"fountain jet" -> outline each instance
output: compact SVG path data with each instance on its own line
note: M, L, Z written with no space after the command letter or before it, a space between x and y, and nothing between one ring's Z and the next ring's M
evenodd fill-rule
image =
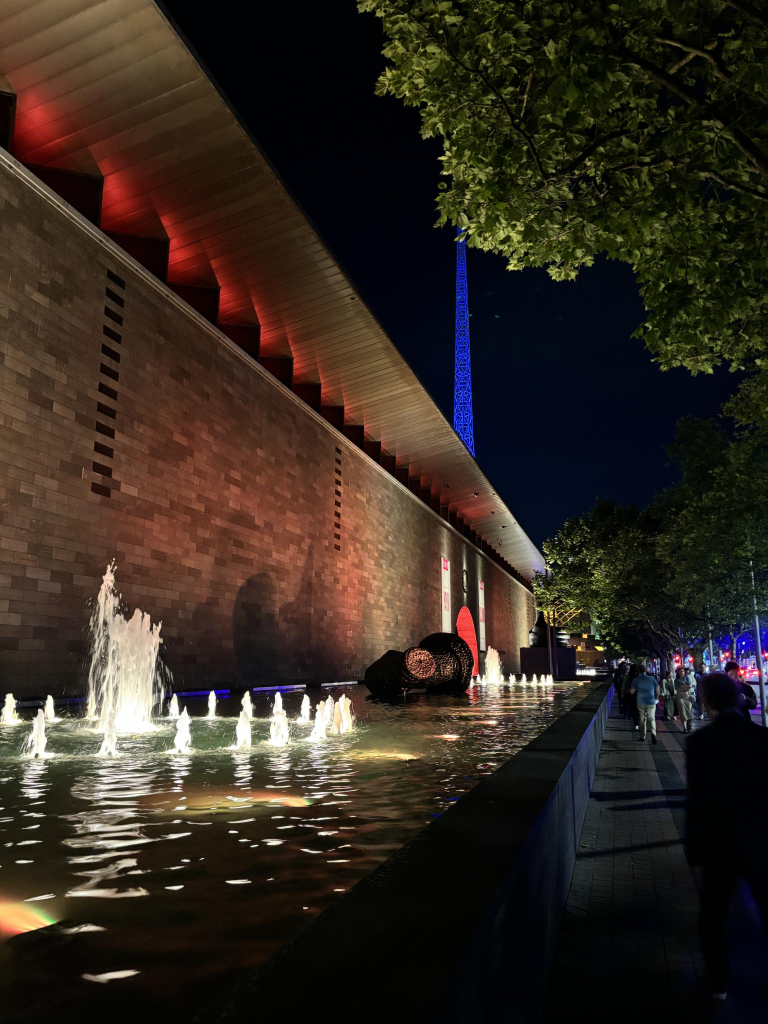
M45 714L43 709L38 709L34 724L26 743L25 750L34 757L44 757L47 740L45 733Z
M330 697L328 702L324 701L320 701L316 708L314 726L309 738L313 741L319 741L326 739L327 728L329 721L328 715L329 711L328 704L332 704L332 700Z
M216 710L217 700L215 690L210 690L208 698L208 710L207 719L213 719L216 717Z
M273 708L273 717L276 717L283 712L283 707L282 698L280 692L278 691L275 696Z
M185 707L178 719L173 749L175 753L189 753L191 749L191 741L190 722L188 712Z
M178 719L180 715L178 696L174 693L169 704L168 715L168 719Z
M302 701L300 716L300 721L306 723L310 722L311 706L309 695L305 694Z
M0 721L4 725L14 725L19 724L20 720L16 710L16 702L11 692L5 695L5 700L0 717Z
M243 712L247 717L248 720L252 719L253 715L253 706L250 692L247 690L242 699L241 705L242 705Z
M485 674L482 681L487 684L498 685L505 681L498 652L493 648L489 646L487 649L485 663Z
M250 717L245 707L240 713L236 729L236 736L235 749L251 748L251 730Z
M354 717L352 713L352 705L350 700L344 693L341 697L337 706L341 708L341 726L340 731L342 734L352 730L354 723Z
M114 562L107 567L91 620L91 662L89 671L87 717L98 720L100 729L105 730L109 716L113 711L115 729L121 733L142 732L152 729L151 719L154 706L163 697L158 671L158 658L161 623L152 625L149 615L136 608L131 619L126 619L119 610L120 596L115 592Z
M270 725L270 736L269 743L274 746L284 746L289 743L290 735L287 717L284 711L279 711L275 710Z
M104 734L102 743L99 752L99 756L116 756L117 752L117 735L114 708L108 714L104 729Z

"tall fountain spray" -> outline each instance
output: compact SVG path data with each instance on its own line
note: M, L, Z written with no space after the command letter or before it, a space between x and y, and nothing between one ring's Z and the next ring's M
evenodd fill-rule
M302 700L300 716L299 721L306 723L310 722L311 706L310 698L308 694L305 694Z
M180 715L180 711L178 698L177 694L173 694L170 701L168 711L168 718L173 720L178 719Z
M249 720L253 718L253 708L251 696L249 691L246 691L242 699L241 705L243 711Z
M31 732L26 742L25 749L29 753L34 757L43 758L47 741L45 733L45 714L42 708L38 710Z
M16 710L16 702L12 694L8 693L5 697L4 705L0 714L0 722L4 725L14 725L19 724L20 720Z
M191 749L191 741L190 722L188 712L185 707L178 719L176 732L174 742L174 752L179 753L188 753Z
M273 707L273 716L277 716L278 714L282 713L283 709L283 704L281 695L279 691L278 691L275 696Z
M215 690L210 690L208 698L208 710L207 719L213 719L216 717L216 710L217 700Z
M58 720L55 713L54 701L52 696L48 695L45 703L44 714L46 721L53 722Z
M235 749L251 748L251 731L250 716L244 708L240 713L236 729L236 736Z
M126 619L119 610L120 598L115 589L114 562L106 570L91 620L91 660L88 683L88 718L97 719L101 730L105 729L109 715L114 711L114 723L117 733L142 732L151 729L152 710L162 696L158 670L158 658L161 623L152 624L149 615L136 608L131 619Z

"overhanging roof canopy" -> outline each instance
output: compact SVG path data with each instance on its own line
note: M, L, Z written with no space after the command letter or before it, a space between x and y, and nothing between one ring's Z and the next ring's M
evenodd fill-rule
M13 153L21 162L104 177L101 229L111 232L170 240L169 279L182 284L221 287L220 321L235 324L260 322L263 356L293 356L296 380L321 384L323 404L344 406L347 421L364 425L365 432L441 497L525 578L544 566L542 556L498 496L447 421L355 290L232 110L156 3L143 0L0 0L0 71L17 97Z

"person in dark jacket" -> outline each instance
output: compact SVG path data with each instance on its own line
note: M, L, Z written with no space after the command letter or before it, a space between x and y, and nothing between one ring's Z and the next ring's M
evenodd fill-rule
M747 720L751 720L750 711L757 708L757 699L753 687L745 680L741 679L739 666L737 662L732 660L726 663L725 668L725 673L735 682L739 695L739 701L738 710Z
M764 875L764 866L768 860L768 799L760 782L768 776L768 731L746 720L738 709L739 692L734 681L724 674L704 676L701 685L702 699L713 721L690 736L687 743L688 787L687 854L701 897L700 937L708 983L714 998L725 999L730 975L730 968L726 942L726 920L733 891L739 879L746 878L760 911L764 927L768 932L768 881Z

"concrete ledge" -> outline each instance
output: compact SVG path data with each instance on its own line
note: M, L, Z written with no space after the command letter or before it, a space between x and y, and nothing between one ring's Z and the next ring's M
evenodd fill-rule
M539 1020L588 799L611 702L611 684L602 684L317 918L198 1019L199 1024L231 1024L257 1019L314 1019L327 1008L337 1022L450 1022L496 1024Z

